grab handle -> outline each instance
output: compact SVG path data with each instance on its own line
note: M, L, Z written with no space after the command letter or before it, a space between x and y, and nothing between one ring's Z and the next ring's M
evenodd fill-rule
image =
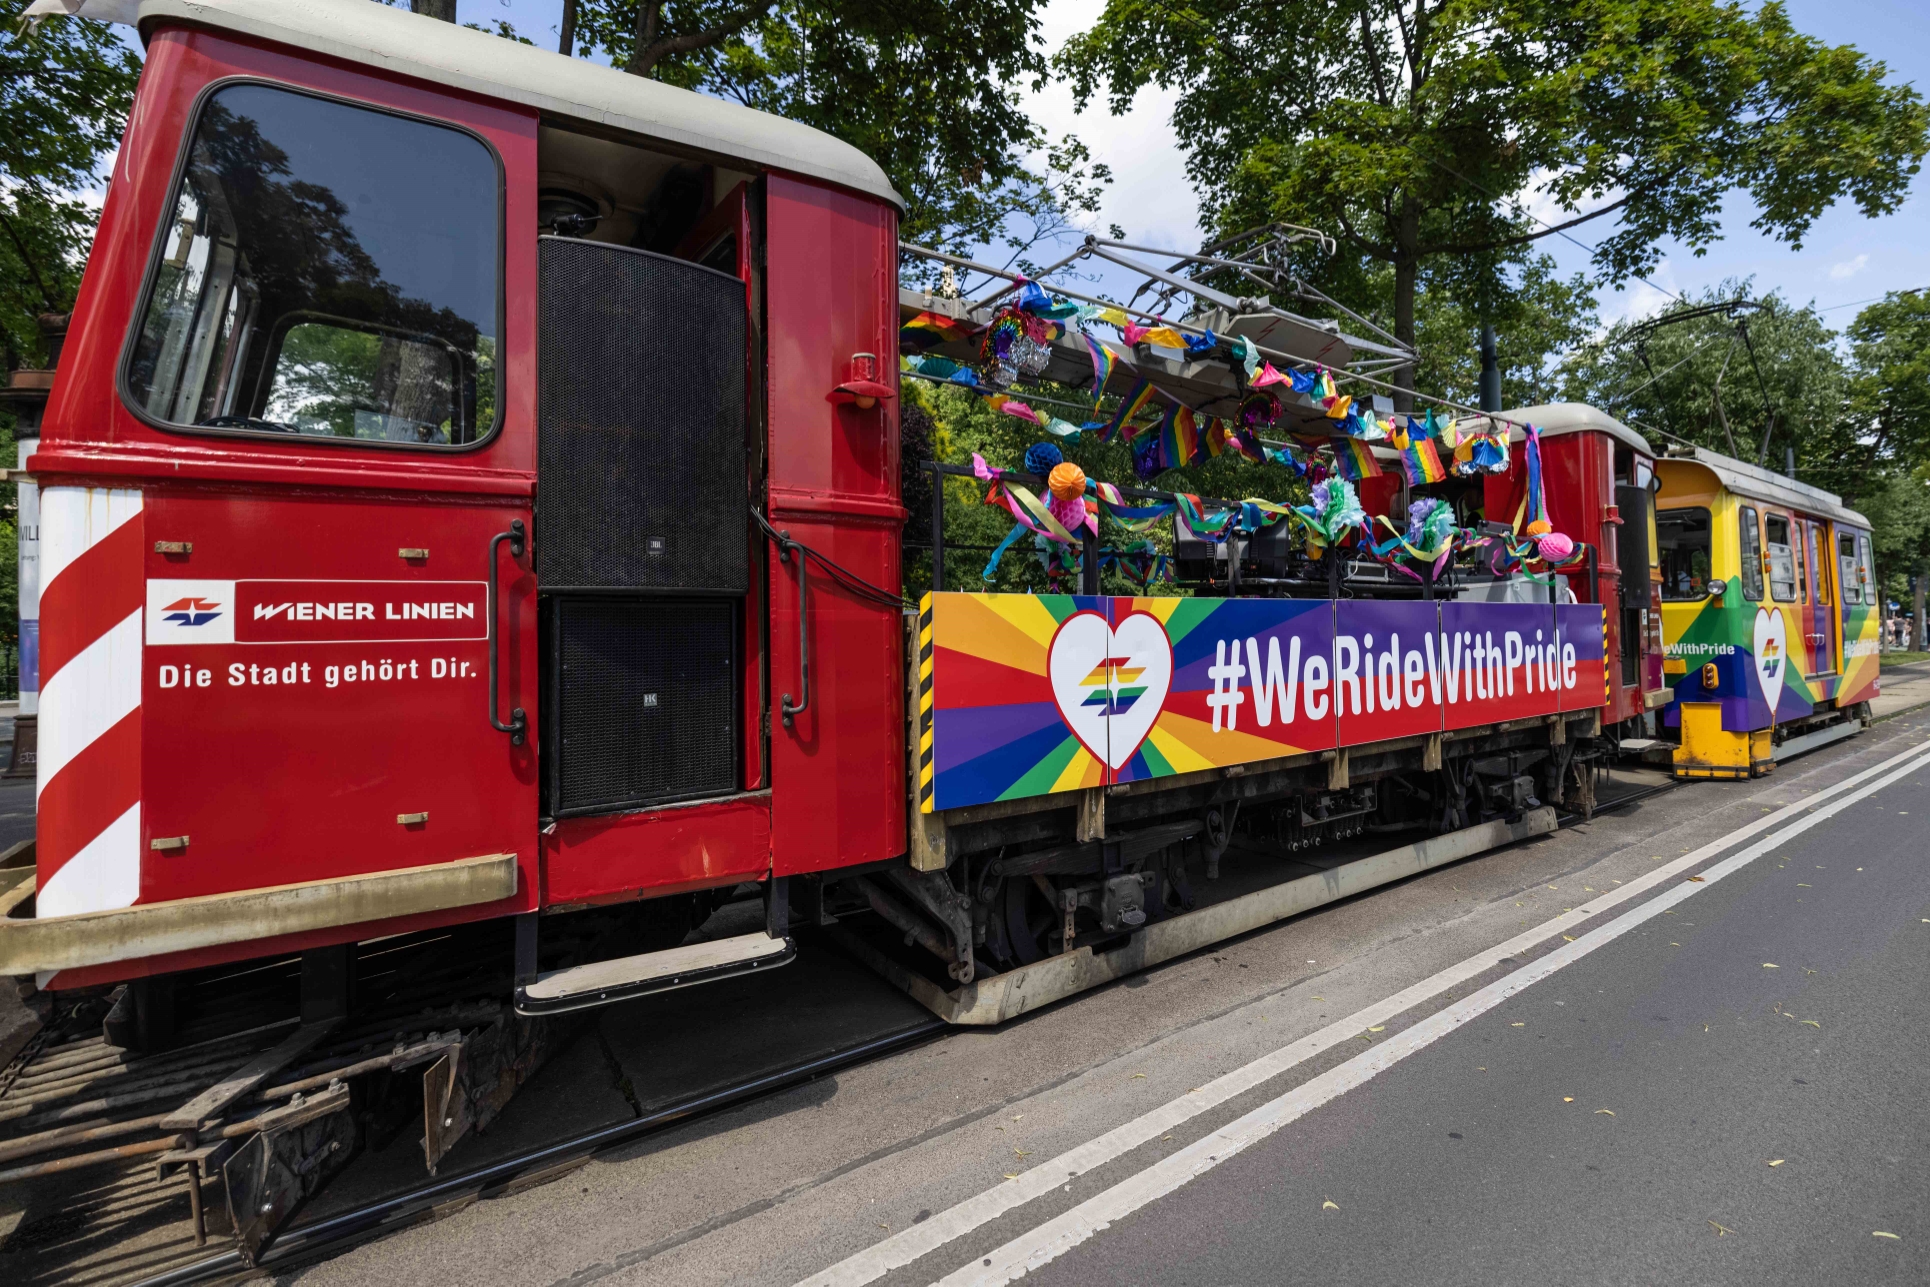
M783 726L792 728L796 716L803 713L810 705L810 656L807 619L808 580L806 555L801 545L790 539L788 532L779 532L779 562L785 562L794 557L797 565L798 599L799 658L802 700L794 706L789 692L782 694L780 707Z
M525 711L519 707L512 709L509 723L505 724L497 719L498 703L499 640L497 620L497 581L498 549L502 542L509 541L513 558L520 558L525 553L525 525L520 518L510 523L510 530L493 536L489 544L487 588L488 692L490 725L497 731L509 734L513 746L522 746L525 741L527 725Z

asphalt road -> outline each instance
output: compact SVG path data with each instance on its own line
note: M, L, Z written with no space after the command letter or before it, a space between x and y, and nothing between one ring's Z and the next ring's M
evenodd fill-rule
M1853 1283L1930 1280L1929 1032L1921 999L1930 983L1930 770L1915 771L1724 875L1746 827L1764 826L1752 846L1851 797L1846 781L1896 756L1930 751L1930 716L1911 715L1786 765L1766 781L1688 786L1546 838L1469 859L1196 954L988 1031L966 1031L591 1159L562 1180L474 1205L292 1275L306 1285L432 1281L457 1264L468 1284L997 1283L1228 1283ZM1375 1067L1239 1152L1204 1160L1239 1122L1364 1066ZM596 1093L604 1062L588 1061L510 1111ZM661 1034L607 1032L642 1061L683 1056ZM1547 975L1466 1021L1444 1022L1527 972ZM1088 1218L1095 1205L1140 1189L1145 1200ZM1192 1178L1147 1190L1164 1168L1184 1166ZM1080 1232L1041 1252L1043 1233L1075 1225Z
M1585 957L1028 1276L1041 1284L1680 1282L1711 1284L1923 1283L1930 1274L1930 1031L1923 999L1930 994L1930 770L1919 771Z

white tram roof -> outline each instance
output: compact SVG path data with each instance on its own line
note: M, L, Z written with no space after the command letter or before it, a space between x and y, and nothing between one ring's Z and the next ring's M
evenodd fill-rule
M1596 432L1605 434L1645 456L1654 457L1655 450L1642 435L1605 412L1589 404L1571 402L1539 405L1500 411L1497 415L1510 425L1510 441L1524 440L1523 424L1534 424L1545 438L1580 432Z
M137 26L144 38L156 27L180 25L204 27L310 51L377 70L534 108L543 114L630 133L700 153L825 181L904 207L905 203L876 162L849 143L800 123L600 65L365 0L37 0L29 14L68 14Z
M1709 470L1724 488L1739 495L1830 519L1836 522L1867 530L1872 526L1865 516L1844 506L1839 496L1753 464L1702 447L1674 448L1665 461L1692 463Z

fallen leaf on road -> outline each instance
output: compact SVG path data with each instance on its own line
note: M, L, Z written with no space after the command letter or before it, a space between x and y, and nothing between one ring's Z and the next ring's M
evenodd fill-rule
M1325 1001L1325 998L1320 996L1316 996L1311 999L1318 1001Z
M1143 1073L1135 1073L1128 1079L1144 1079L1147 1075Z
M1370 1032L1379 1032L1384 1030L1385 1025L1381 1025L1379 1026L1372 1026L1367 1030Z
M1773 963L1763 963L1763 968L1767 968L1772 969L1779 968L1779 966Z
M1484 1066L1477 1067L1477 1071L1487 1071L1487 1068Z
M1015 1122L1022 1120L1023 1114L1019 1115L1015 1115L1011 1120Z
M1901 1240L1899 1235L1890 1232L1882 1231L1873 1231L1871 1236L1893 1240Z
M1526 1022L1514 1022L1509 1026L1520 1027L1524 1027Z
M1016 1173L1005 1173L1003 1178L1010 1180L1015 1180L1021 1177Z
M1574 1102L1574 1097L1566 1097L1567 1096L1563 1097L1563 1103L1570 1103Z
M1556 886L1551 884L1546 887L1551 890L1556 890L1559 888Z
M1672 942L1668 945L1678 947L1681 945L1676 942Z
M1172 1141L1175 1137L1169 1135L1162 1137L1162 1142L1168 1142Z
M1784 1164L1785 1159L1779 1159L1781 1158L1767 1161L1767 1165L1771 1167L1776 1167Z
M1330 1200L1323 1200L1322 1210L1337 1210L1341 1209L1335 1203ZM1884 1235L1887 1236L1895 1236L1893 1235Z
M1612 1117L1615 1116L1614 1112L1605 1108L1594 1111L1598 1115L1608 1115Z
M1717 1231L1718 1237L1735 1232L1735 1231L1726 1227L1711 1219L1707 1222Z
M1591 887L1584 886L1584 892L1597 892Z
M1023 1158L1031 1155L1031 1152L1022 1150L1015 1148L1014 1151L1015 1155L1022 1159Z
M1690 883L1705 883L1705 878L1698 876L1691 876L1686 878Z
M1572 942L1576 941L1574 936L1564 935L1562 936L1565 942Z
M1811 1026L1816 1027L1820 1030L1820 1022L1813 1020L1800 1020L1801 1023Z
M1796 887L1801 887L1808 888L1813 886L1806 883L1798 882Z

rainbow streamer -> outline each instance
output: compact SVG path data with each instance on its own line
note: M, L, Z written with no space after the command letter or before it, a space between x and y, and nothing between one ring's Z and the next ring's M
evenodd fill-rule
M1370 447L1362 439L1341 435L1336 435L1331 439L1337 467L1343 479L1357 484L1367 478L1378 477L1383 472Z
M1107 422L1098 434L1098 440L1102 442L1110 441L1122 428L1126 427L1137 413L1144 408L1154 395L1155 391L1150 381L1142 378L1136 382L1122 399L1111 420Z

